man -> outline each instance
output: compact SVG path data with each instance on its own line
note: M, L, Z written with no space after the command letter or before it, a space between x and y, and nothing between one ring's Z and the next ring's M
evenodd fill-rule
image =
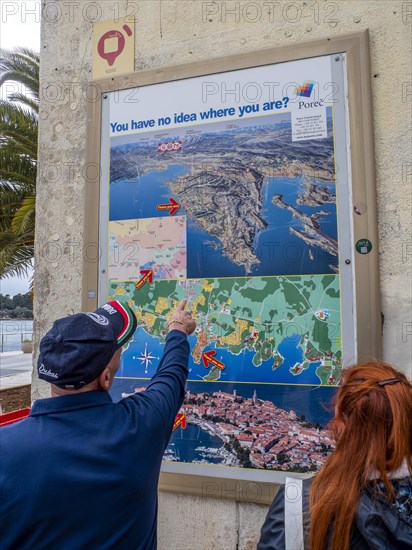
M38 550L47 549L59 550L104 549L128 550L156 548L157 508L157 484L163 454L171 434L175 417L184 399L189 350L187 336L195 329L195 322L185 308L185 299L177 307L170 321L164 352L157 371L145 391L114 403L108 393L120 363L121 348L132 336L137 324L132 310L126 305L116 301L109 302L93 313L80 313L57 321L41 341L38 368L39 377L51 383L52 397L35 401L28 419L0 429L0 549Z

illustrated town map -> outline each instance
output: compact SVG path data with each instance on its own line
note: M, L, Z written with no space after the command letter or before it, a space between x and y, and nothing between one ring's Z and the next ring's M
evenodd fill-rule
M341 356L339 334L339 290L337 276L319 277L310 276L253 278L156 281L154 285L145 285L137 290L134 283L110 284L109 294L111 299L126 299L136 312L139 324L143 327L145 333L163 342L167 333L167 324L177 303L185 297L189 298L188 306L197 324L192 351L189 380L283 383L330 384L336 385L340 377ZM201 357L209 353L217 361L206 370ZM224 369L218 357L225 352Z

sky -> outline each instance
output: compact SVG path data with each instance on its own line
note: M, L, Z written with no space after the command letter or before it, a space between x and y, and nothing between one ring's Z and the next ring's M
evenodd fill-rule
M12 49L19 46L30 48L40 52L40 18L41 0L0 0L0 49ZM15 277L2 279L0 281L0 293L4 295L9 294L13 296L18 293L26 293L29 289L29 282L30 276L19 278ZM10 92L15 91L15 85L9 83L8 85L3 85L0 91L0 98L5 99Z

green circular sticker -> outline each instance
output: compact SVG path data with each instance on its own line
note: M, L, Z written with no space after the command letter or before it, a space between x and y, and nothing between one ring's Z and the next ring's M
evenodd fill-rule
M372 245L371 241L365 238L357 241L356 246L356 251L360 254L369 254L372 249Z

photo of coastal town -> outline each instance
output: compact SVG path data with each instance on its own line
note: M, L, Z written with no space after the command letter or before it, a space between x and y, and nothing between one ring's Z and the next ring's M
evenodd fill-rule
M249 397L245 396L248 392L238 388L230 392L224 388L213 391L191 391L189 383L185 400L179 414L184 416L184 423L174 430L164 456L165 461L199 464L212 464L230 467L309 473L318 471L333 449L334 443L326 427L332 415L324 401L332 395L317 395L318 406L304 414L288 408L286 399L282 407L276 405L264 395L265 391L256 386ZM143 392L146 387L136 387L135 393ZM122 397L132 395L123 391Z
M300 417L292 410L288 412L276 406L270 401L260 399L256 388L251 398L240 397L234 389L231 394L223 391L214 392L188 393L181 412L185 414L188 423L199 426L209 434L217 436L224 443L220 449L208 448L198 449L200 457L193 462L206 463L212 458L220 458L223 465L240 467L305 472L314 472L318 470L332 450L333 443L328 434L318 422L308 422L304 416ZM174 448L176 444L170 446L165 459L176 460Z
M178 214L187 217L188 278L229 276L338 273L338 253L334 153L331 109L327 108L327 138L292 141L291 114L287 113L236 120L232 122L218 122L112 138L110 157L110 220L148 218L163 215L169 201L176 205Z

